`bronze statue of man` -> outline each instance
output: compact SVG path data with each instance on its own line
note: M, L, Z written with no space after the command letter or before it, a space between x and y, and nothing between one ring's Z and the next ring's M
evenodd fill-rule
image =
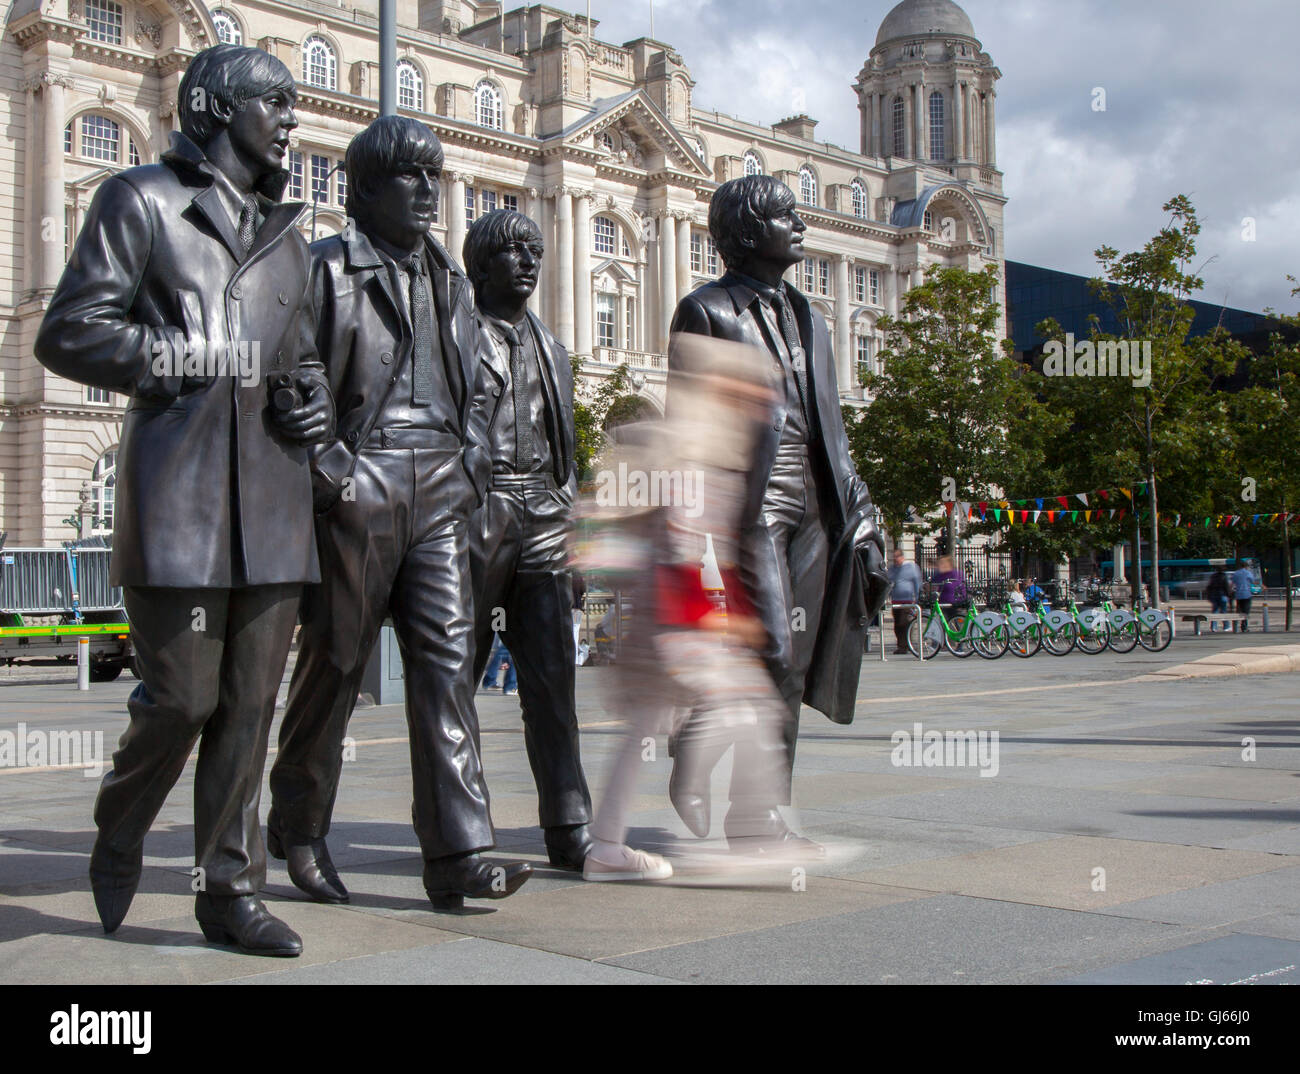
M306 445L332 429L334 406L311 340L308 304L309 250L294 226L305 205L279 202L288 174L283 168L296 100L293 75L280 61L257 49L224 44L196 54L179 86L180 131L158 164L131 167L101 184L35 342L37 360L63 376L129 396L119 447L112 577L123 588L140 682L129 699L130 722L97 797L90 875L97 910L107 933L121 925L140 881L144 837L198 742L195 777L196 915L206 938L257 955L297 956L301 939L260 902L266 863L257 814L267 739L304 583L319 580Z
M769 355L779 383L777 406L755 449L740 537L739 579L768 637L762 653L788 710L783 732L787 762L781 805L788 805L801 702L806 702L839 723L851 721L868 622L887 594L881 537L875 528L868 488L855 472L842 419L828 326L798 290L784 281L784 273L804 259L803 235L806 230L789 187L768 176L749 176L723 183L712 197L708 225L728 271L719 279L697 289L680 301L671 326L672 333L695 333L748 344ZM820 847L792 832L777 808L755 809L742 805L733 780L732 806L724 825L730 843L739 849L819 855ZM708 766L697 766L692 777L674 769L669 796L692 831L707 831L709 810ZM670 347L667 407L672 416L678 363ZM748 770L752 761L737 752L736 770Z
M556 867L581 870L591 843L587 829L592 805L580 758L575 702L576 647L572 624L573 596L568 554L576 480L572 369L566 350L526 307L538 280L544 249L541 232L530 218L510 210L496 210L481 217L471 226L464 245L465 268L474 286L479 319L485 339L479 403L475 411L484 424L478 435L488 456L491 471L486 499L471 523L471 557L477 617L475 675L480 680L490 654L493 631L498 632L516 664L527 751L538 792L539 814L549 860Z
M474 613L467 524L482 497L483 465L469 436L481 342L468 282L452 257L428 232L444 153L431 129L412 118L387 115L354 137L346 153L349 223L342 234L313 243L312 277L317 346L339 405L337 438L313 451L322 583L305 597L300 647L270 782L274 804L267 824L271 850L286 855L294 884L319 901L342 902L349 898L325 846L340 774L344 738L366 663L386 617L391 615L403 660L414 791L413 820L424 857L424 886L436 910L458 909L466 898L504 898L520 888L532 871L525 863L489 863L479 853L496 845L481 765L474 697Z

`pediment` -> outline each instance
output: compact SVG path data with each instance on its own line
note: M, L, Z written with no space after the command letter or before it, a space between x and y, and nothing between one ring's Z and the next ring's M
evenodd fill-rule
M646 158L661 152L673 168L704 178L710 178L710 172L691 141L674 127L644 91L638 90L610 101L598 102L593 114L574 124L559 136L567 144L590 146L603 153L613 162L633 167L642 167Z

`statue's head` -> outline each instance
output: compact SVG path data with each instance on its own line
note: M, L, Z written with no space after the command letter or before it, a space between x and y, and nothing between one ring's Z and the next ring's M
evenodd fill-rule
M294 112L296 93L293 75L281 61L261 49L230 44L222 44L199 52L190 62L178 91L178 111L182 132L202 149L225 133L235 154L255 175L282 171L288 150L289 132L298 125Z
M544 241L538 225L528 217L516 211L502 209L490 212L477 219L469 229L463 248L463 259L466 272L474 287L477 301L488 310L518 308L524 304L536 288L544 250Z
M722 184L713 195L709 215L709 230L728 269L746 272L758 264L770 265L782 272L804 259L802 239L806 226L795 210L796 200L791 190L778 180L766 175L741 177Z
M363 230L401 249L416 249L431 224L445 152L431 128L414 119L401 116L382 116L353 138L346 151L345 166L348 181L347 212Z

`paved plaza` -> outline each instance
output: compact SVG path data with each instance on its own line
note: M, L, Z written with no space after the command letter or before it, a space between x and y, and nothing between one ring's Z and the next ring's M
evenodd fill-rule
M482 741L501 853L531 860L537 872L517 895L458 916L433 914L421 888L421 863L410 823L409 761L401 706L359 707L352 724L356 758L346 763L330 847L353 900L345 907L304 902L279 862L270 862L267 904L304 937L299 960L254 959L204 944L192 916L190 766L148 839L142 886L122 929L106 938L97 922L86 876L97 780L74 768L0 768L0 983L684 983L1063 983L1300 982L1300 675L1296 634L1177 638L1166 653L960 661L865 657L855 723L840 727L805 708L794 782L799 824L831 850L827 862L807 869L722 870L727 762L715 773L713 840L693 840L668 804L665 738L643 767L630 841L674 855L679 877L662 885L594 885L546 864L515 697L479 693ZM124 725L130 677L78 694L73 675L59 673L11 675L0 682L0 731L102 731L108 753ZM584 758L597 796L620 724L601 696L610 672L596 667L578 672ZM925 765L924 731L987 732L962 765Z

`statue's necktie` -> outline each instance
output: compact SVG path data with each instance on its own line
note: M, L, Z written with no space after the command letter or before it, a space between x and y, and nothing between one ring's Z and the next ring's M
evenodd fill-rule
M806 355L790 304L783 287L778 287L773 297L773 303L777 312L782 334L789 350L794 374L802 408L806 417L808 412L807 376Z
M258 208L256 198L251 194L244 197L238 225L238 237L245 257L251 248L255 237Z
M529 420L528 373L525 362L525 353L519 333L514 327L504 328L504 337L510 347L510 367L515 429L515 473L527 473L531 469L533 458L532 430Z
M431 406L433 387L433 324L429 292L420 255L415 253L403 263L410 276L409 294L414 341L412 406Z

